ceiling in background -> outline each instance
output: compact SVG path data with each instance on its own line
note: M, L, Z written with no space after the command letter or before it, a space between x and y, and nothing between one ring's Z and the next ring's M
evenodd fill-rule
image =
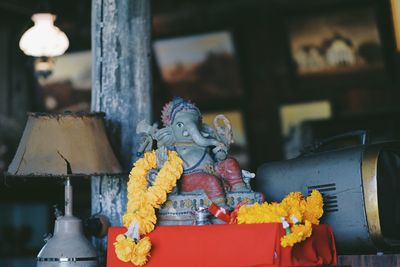
M69 52L85 50L90 49L91 15L91 8L92 0L0 0L0 24L9 23L15 27L16 23L22 33L27 29L33 25L30 18L33 13L48 12L58 15L55 24L65 32L70 40L70 45ZM271 0L267 1L263 0L152 0L152 10L154 17L154 24L156 29L172 19L177 18L193 17L194 13L201 17L213 13L235 9L244 12L251 13L251 7L265 6L265 11L278 8L285 10L296 10L300 9L309 10L317 6L333 4L335 5L355 3L363 0L326 0L322 1L318 0ZM379 1L377 0L371 0L368 2ZM242 7L250 7L246 9Z

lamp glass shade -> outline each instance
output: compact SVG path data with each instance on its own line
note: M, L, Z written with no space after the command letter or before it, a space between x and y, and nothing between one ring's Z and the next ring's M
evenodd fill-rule
M29 113L27 123L16 153L13 160L9 166L7 174L13 176L65 176L70 176L114 174L118 174L122 173L122 169L114 154L107 138L103 121L104 113L68 114L55 114Z
M38 13L31 16L34 23L34 26L28 29L22 36L19 43L20 49L27 55L37 57L53 57L62 55L67 49L69 45L69 41L65 33L61 31L58 27L54 26L55 16L49 13Z

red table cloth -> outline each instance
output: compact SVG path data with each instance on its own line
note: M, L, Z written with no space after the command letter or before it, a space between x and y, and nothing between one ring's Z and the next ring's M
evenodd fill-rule
M336 264L336 249L333 235L329 225L319 225L313 227L313 233L311 237L293 247L281 248L280 239L285 233L280 223L265 223L263 224L237 224L194 226L159 226L149 235L153 246L151 252L151 257L145 267L161 266L187 267L197 266L218 267L252 266L263 267L298 266L313 266L329 264ZM125 263L119 260L116 256L113 244L118 234L126 232L124 227L114 227L109 230L108 238L107 267L133 267L132 262Z

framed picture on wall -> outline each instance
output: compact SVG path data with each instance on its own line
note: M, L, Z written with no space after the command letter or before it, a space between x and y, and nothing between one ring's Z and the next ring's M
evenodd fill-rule
M396 44L396 48L399 53L400 51L400 0L390 0L391 5L392 19L393 27L394 31L394 35Z
M92 83L91 78L91 59L92 61L91 50L69 53L57 57L52 74L45 79L39 79L39 82L44 110L47 112L62 112L66 110L77 112L82 111L86 112L90 110L91 94Z
M223 110L225 111L211 112L207 112L203 113L202 117L203 123L207 124L214 127L213 123L214 119L217 115L222 114L230 121L232 127L234 143L230 145L229 155L237 159L239 163L242 168L248 168L250 163L249 153L248 148L248 142L245 130L245 125L243 115L241 111L237 110Z
M383 59L380 39L377 25L375 17L374 10L368 7L362 7L357 9L351 9L343 11L338 11L310 16L303 16L292 19L288 23L288 28L292 58L295 64L298 75L321 74L350 73L356 71L360 71L383 67Z
M202 101L240 97L243 92L233 43L231 34L227 31L223 31L180 37L158 40L154 42L154 49L156 61L161 74L162 79L166 85L171 95L178 95L185 98L200 102Z
M331 118L332 114L332 110L330 101L325 100L320 101L306 102L301 103L287 104L280 106L279 111L280 115L281 127L281 132L284 139L284 147L283 147L285 158L288 159L294 158L300 155L300 150L307 144L304 144L305 137L302 128L302 124L307 121L312 121Z

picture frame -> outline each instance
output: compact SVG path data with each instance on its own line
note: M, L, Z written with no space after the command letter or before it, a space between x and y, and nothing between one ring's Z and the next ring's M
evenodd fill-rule
M283 150L285 159L290 159L299 156L301 150L305 144L303 143L304 139L302 128L302 124L307 121L324 120L332 118L332 109L330 101L326 100L317 100L319 101L305 102L293 103L281 105L279 108L280 121L281 125L281 134L283 138Z
M394 34L396 49L397 52L400 52L400 0L390 0L390 4L392 20L393 26Z
M40 86L42 106L46 112L62 112L68 110L68 111L79 112L81 111L86 112L90 111L91 95L92 84L91 77L92 64L91 66L92 55L90 50L83 50L85 51L70 52L58 57L55 62L51 75L47 78L38 80Z
M164 38L154 41L153 46L156 64L159 70L161 78L167 90L171 96L177 95L198 102L203 103L209 101L217 101L221 99L234 98L240 98L243 94L242 82L240 76L238 63L232 35L230 31L224 30L220 31L216 31Z
M296 16L291 19L287 22L291 54L297 75L301 77L308 76L339 74L343 74L383 69L384 63L381 40L380 41L379 31L373 8L368 6L364 7L336 10L332 10L312 15L311 14Z

